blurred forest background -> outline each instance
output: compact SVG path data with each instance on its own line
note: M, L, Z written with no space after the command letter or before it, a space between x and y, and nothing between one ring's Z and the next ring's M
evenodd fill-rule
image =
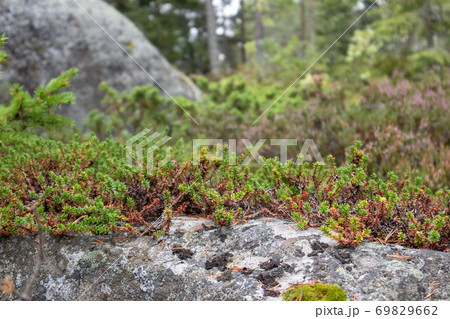
M201 125L196 125L169 99L159 96L153 87L139 87L132 92L118 93L104 84L106 112L93 111L86 122L86 128L104 138L110 136L123 139L147 127L162 131L168 125L170 136L177 138L249 138L253 143L262 138L314 139L322 154L332 154L340 161L344 160L346 147L359 138L370 158L370 169L383 175L392 170L421 176L427 184L434 188L448 186L450 178L449 120L448 99L449 91L450 3L444 0L381 0L377 1L341 0L187 0L107 0L132 20L173 65L191 76L204 93L203 101L194 103L183 99L178 100ZM263 112L338 38L340 38L267 113ZM277 156L280 151L266 146L261 153L266 156ZM361 14L362 16L343 36L339 37ZM292 157L300 151L292 146Z
M334 77L363 79L383 75L391 75L394 70L404 72L409 76L434 67L436 72L448 61L449 29L449 6L446 0L380 0L376 2L372 0L326 0L322 1L306 0L192 0L185 1L173 0L107 0L136 24L169 61L188 74L204 74L213 71L228 74L238 71L243 71L273 84L274 80L288 85L321 53L326 49L367 9L372 6L320 62L320 70L325 71Z

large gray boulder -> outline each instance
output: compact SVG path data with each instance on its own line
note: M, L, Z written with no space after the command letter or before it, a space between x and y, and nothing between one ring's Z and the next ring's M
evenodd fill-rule
M33 299L46 300L281 300L280 291L289 287L293 283L306 283L316 280L340 285L346 292L349 300L426 300L428 295L435 290L428 298L432 300L450 300L450 254L438 251L409 249L399 246L365 242L356 248L341 246L321 233L319 229L296 230L292 222L284 220L255 220L228 227L220 227L205 219L189 218L175 218L170 233L157 239L119 234L107 236L76 235L59 238L46 236L46 262L34 291ZM12 236L0 238L0 280L7 275L11 277L20 291L32 271L34 252L38 249L34 236ZM5 300L14 298L0 295Z
M81 122L90 110L99 108L103 94L98 88L99 82L104 81L118 90L128 90L137 85L156 84L73 0L0 0L0 33L6 33L9 39L6 50L9 55L9 62L3 69L3 75L0 79L3 92L1 101L4 101L6 88L9 83L20 83L28 90L34 90L37 86L46 84L49 80L72 67L79 67L79 74L73 82L72 89L77 95L76 106L69 107L63 113ZM137 62L172 96L183 96L192 100L198 100L201 96L199 89L182 73L174 69L160 53L144 36L133 23L108 4L100 0L76 0L123 48L128 51Z

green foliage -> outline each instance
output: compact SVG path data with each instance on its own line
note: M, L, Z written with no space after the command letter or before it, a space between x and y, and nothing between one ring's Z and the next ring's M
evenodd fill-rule
M291 288L282 294L282 299L285 301L293 301L298 300L301 295L301 301L347 301L347 296L344 290L340 286L336 285L332 285L317 283L312 286L308 285L298 285Z
M157 231L152 234L157 238L160 237L164 235L164 232L160 230Z
M3 51L2 48L6 43L7 38L6 38L5 34L0 34L0 65L4 63L6 63L5 62L7 58L6 52ZM0 76L1 74L1 68L0 70Z
M172 137L177 138L183 136L183 131L186 130L186 124L182 124L183 121L189 123L192 121L189 117L172 99L162 96L157 88L151 85L135 87L130 93L119 93L105 83L101 83L100 88L105 92L105 96L102 102L108 110L104 113L96 109L90 112L85 122L85 129L96 133L99 138L112 137L124 140L132 136L133 132L137 132L147 128L157 131L163 131L169 122L169 131L177 134L172 134ZM194 103L182 98L178 98L179 103L184 106L182 107L193 116L196 116L196 109Z
M248 154L236 155L236 163L229 163L230 154L221 158L220 153L229 154L228 147L201 148L198 165L179 159L163 165L158 164L165 154L164 149L156 153L156 160L151 172L140 166L129 166L124 162L124 147L110 139L100 143L95 136L84 142L77 137L68 144L40 138L17 138L1 144L0 153L4 155L0 168L0 209L1 215L0 234L35 232L35 223L28 209L31 202L39 202L39 213L45 218L44 229L55 234L69 234L75 231L86 231L94 233L107 233L113 231L126 231L137 232L142 225L152 234L159 236L170 227L172 216L189 215L211 217L219 224L229 225L247 218L256 212L262 216L293 218L302 229L318 225L329 236L346 245L357 245L364 239L370 240L391 238L390 242L410 246L443 250L448 248L450 228L448 207L449 191L442 191L433 196L420 182L410 183L399 179L392 173L387 181L375 176L369 177L367 165L368 159L357 143L349 148L346 165L336 167L334 158L330 156L326 164L308 163L294 165L292 161L282 165L276 158L265 159L256 172L251 173L248 167L242 164ZM153 222L164 215L163 223L154 226Z
M109 136L124 139L148 127L160 131L169 122L169 134L176 140L181 138L188 142L193 138L228 139L248 138L252 143L260 139L295 138L300 142L312 138L322 153L332 153L340 166L345 160L345 148L357 139L362 140L368 159L367 166L374 172L385 178L391 170L400 175L406 172L423 178L427 185L435 189L447 187L450 179L450 133L447 113L448 105L450 68L441 75L427 73L418 81L407 80L402 73L396 73L394 77L362 82L357 85L344 82L334 82L325 74L308 76L295 85L280 99L253 126L252 124L283 91L284 86L256 84L236 74L215 83L204 77L197 77L196 82L204 93L204 99L198 103L180 99L182 105L201 125L192 125L192 120L169 98L160 96L154 87L138 87L128 93L119 93L104 84L106 112L92 111L85 124L85 128L94 131L101 139ZM272 157L279 155L279 148L270 147L267 142L260 150L261 155ZM299 152L293 147L289 147L289 158L295 158ZM245 150L242 143L238 143L238 153Z
M56 107L65 104L72 104L75 99L75 95L71 92L59 92L63 89L69 87L71 78L76 75L78 69L71 69L51 81L47 86L37 88L32 96L27 92L25 92L21 86L16 84L11 90L12 99L10 105L6 107L0 105L0 132L16 132L25 133L26 130L31 131L40 128L49 129L63 126L72 125L72 121L62 116L52 113Z

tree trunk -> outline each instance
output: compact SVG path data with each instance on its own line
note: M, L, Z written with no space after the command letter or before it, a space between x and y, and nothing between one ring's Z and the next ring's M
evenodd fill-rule
M315 48L315 4L315 0L308 0L309 23L309 41L312 47Z
M214 10L213 3L212 5L212 0L205 0L206 6L207 25L208 41L208 49L210 64L210 73L216 73L220 71L219 54L220 54L219 49L218 40L216 32L216 16Z
M305 1L307 0L301 0L300 3L301 24L300 34L301 48L300 56L302 59L305 58L306 50L306 39L307 29L306 12L306 8Z
M425 13L425 17L424 22L426 31L427 47L429 49L431 49L434 45L434 36L433 25L432 20L433 12L431 8L430 1L428 0L425 3L424 7Z
M246 44L246 29L245 10L245 0L241 0L240 3L240 10L241 26L240 30L241 46L241 59L242 63L246 63L247 58L246 57L245 42Z
M263 27L262 18L259 6L259 1L255 0L255 38L257 55L257 59L261 64L263 61L263 52L262 43L261 43L263 39Z

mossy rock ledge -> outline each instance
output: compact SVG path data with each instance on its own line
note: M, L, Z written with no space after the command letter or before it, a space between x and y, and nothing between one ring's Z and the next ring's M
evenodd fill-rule
M283 300L282 294L295 283L325 282L341 287L350 300L407 300L450 300L450 253L415 249L364 241L359 247L344 247L322 234L319 229L295 230L292 222L285 220L255 220L230 226L221 227L206 219L178 217L173 220L170 232L158 238L140 237L129 234L111 234L107 236L95 236L87 234L75 234L65 237L45 236L46 261L33 290L33 300ZM0 280L9 275L20 292L32 271L35 254L37 249L36 236L18 236L0 237ZM310 299L310 292L308 286L303 285L302 301ZM339 289L337 295L331 296L326 292L320 298L343 298ZM0 294L0 300L14 300L14 296ZM298 297L297 293L293 290L283 296ZM433 281L439 282L439 286L429 286ZM394 257L407 255L409 259ZM427 299L427 295L435 289L434 293Z

